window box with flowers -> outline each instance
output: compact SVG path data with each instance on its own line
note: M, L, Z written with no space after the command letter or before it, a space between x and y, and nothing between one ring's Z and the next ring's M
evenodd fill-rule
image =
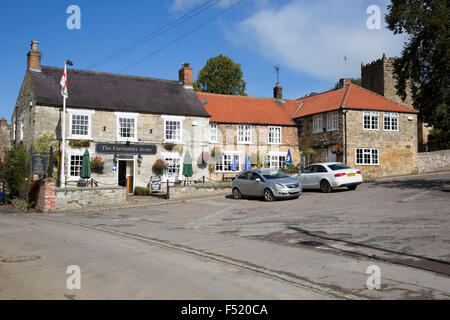
M164 172L167 168L167 164L161 159L157 159L159 160L156 160L152 167L152 171L155 175L160 176L162 176Z
M88 140L69 140L69 145L70 147L75 149L80 148L89 148L90 146L90 141Z
M93 173L102 174L103 174L104 168L104 162L102 158L103 157L96 156L95 158L91 159L90 166L91 166L91 170Z
M331 147L331 152L336 154L337 155L342 155L343 153L342 145L336 144Z

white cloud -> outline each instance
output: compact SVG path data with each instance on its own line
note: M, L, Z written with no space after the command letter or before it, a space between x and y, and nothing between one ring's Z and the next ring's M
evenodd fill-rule
M360 62L367 62L380 58L384 51L388 56L400 54L404 42L403 37L395 36L388 30L384 28L384 17L381 30L367 30L366 21L369 16L366 11L369 2L361 1L314 1L294 0L289 3L277 8L262 8L237 26L236 30L227 33L227 37L235 43L252 48L275 63L324 79L336 79L344 76L345 71L344 56L348 56L347 67L347 76L360 77ZM383 2L382 11L387 7Z

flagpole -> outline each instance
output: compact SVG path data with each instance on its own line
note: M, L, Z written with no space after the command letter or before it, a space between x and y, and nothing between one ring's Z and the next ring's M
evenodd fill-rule
M63 95L63 104L62 125L62 150L61 165L60 186L61 188L65 188L65 137L66 131L65 127L66 119L66 95ZM64 74L67 80L67 69L66 62L64 62Z

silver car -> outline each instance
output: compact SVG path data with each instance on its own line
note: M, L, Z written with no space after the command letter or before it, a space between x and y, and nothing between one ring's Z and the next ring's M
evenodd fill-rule
M241 172L233 181L232 186L232 194L235 199L239 199L243 196L248 196L263 197L267 201L272 201L276 199L287 198L298 198L301 193L301 184L295 179L283 172L278 170L264 169L254 169Z
M304 189L320 189L322 192L327 193L331 192L333 188L346 187L351 190L355 190L359 184L363 183L362 172L358 169L352 168L345 164L337 162L330 162L326 163L319 163L313 164L303 169L299 175L294 176Z

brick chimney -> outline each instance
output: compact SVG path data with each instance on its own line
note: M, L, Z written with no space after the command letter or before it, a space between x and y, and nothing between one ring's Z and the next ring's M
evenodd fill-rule
M39 42L35 40L31 41L31 48L28 54L27 55L28 59L27 60L27 70L33 69L34 70L40 70L41 68L41 52L42 51L38 50L38 46Z
M192 89L193 87L193 70L190 66L190 63L187 62L183 64L181 69L179 71L179 82L180 82L185 86L183 87L188 88Z
M7 125L7 121L3 116L0 120L0 128L2 128L7 127L8 123Z
M273 89L273 93L274 99L278 101L282 101L282 87L281 87L279 82L277 82L275 87Z
M351 83L351 79L349 78L343 78L339 80L339 88L341 89L350 84Z

